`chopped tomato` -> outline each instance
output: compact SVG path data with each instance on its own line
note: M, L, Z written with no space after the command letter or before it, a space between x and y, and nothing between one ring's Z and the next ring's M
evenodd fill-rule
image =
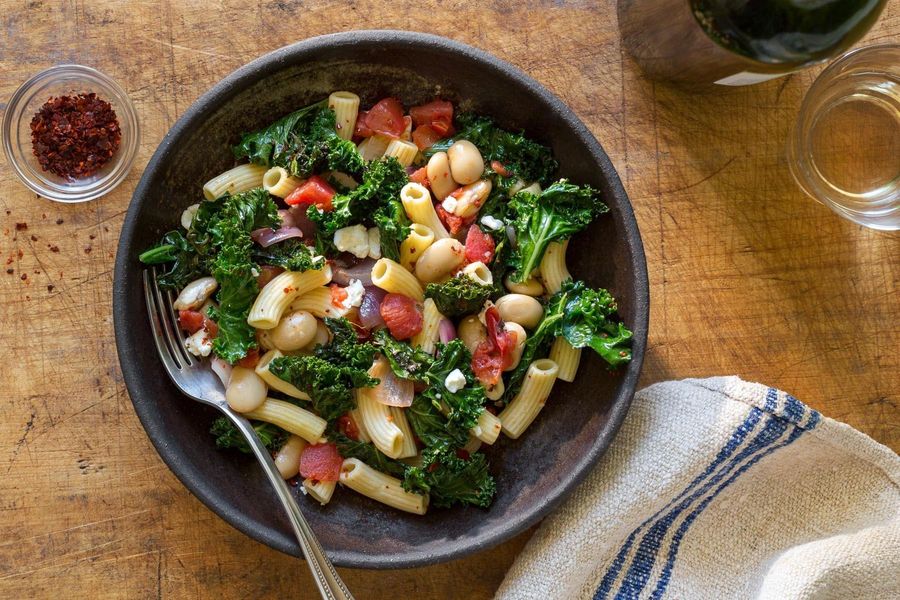
M397 99L389 97L381 100L370 109L366 115L365 120L365 125L374 132L384 134L398 139L403 133L406 124L403 118L403 108L401 103Z
M357 425L349 413L341 416L337 422L338 428L341 433L351 439L358 441L360 432Z
M257 278L258 287L261 289L279 274L285 270L284 268L278 266L268 265L261 265L259 269L260 274Z
M460 217L445 210L441 204L435 205L435 209L441 222L447 227L451 235L455 235L460 232L463 228L473 223L477 215L474 215L470 217Z
M469 460L470 458L470 453L464 448L457 448L455 451L457 457L463 460Z
M504 164L495 160L491 162L491 167L493 171L503 177L508 177L512 174L506 168Z
M448 101L437 99L424 105L413 107L409 110L414 123L418 126L429 126L442 137L446 137L451 134L453 115L453 105Z
M465 256L468 263L476 262L480 261L487 265L491 262L495 248L495 243L493 237L483 232L476 223L470 226L467 234L465 244Z
M178 322L179 326L184 330L192 334L200 330L204 325L205 316L201 312L192 310L179 310Z
M306 446L301 455L299 472L302 477L312 479L316 481L338 481L343 460L339 453L336 445L332 443L319 443Z
M336 192L325 180L318 176L312 176L304 183L288 195L285 199L285 203L291 206L304 205L314 205L325 212L333 210L332 199Z
M410 181L420 184L429 189L430 189L430 181L428 180L425 167L422 167L413 172L409 177Z
M368 126L366 122L368 111L359 111L354 129L354 137L371 137L374 133Z
M246 355L235 364L238 366L246 368L251 369L255 368L259 361L260 355L258 348L253 348L248 351Z
M419 125L412 133L412 139L418 148L423 151L430 147L435 143L445 137L430 125Z
M515 332L506 331L498 310L492 306L485 312L485 318L487 333L487 338L477 346L472 359L472 369L478 379L486 386L493 386L499 381L503 371L512 364L513 352L517 341Z
M330 301L332 306L339 309L344 308L344 301L348 298L348 294L345 288L341 287L336 284L330 284Z
M204 327L208 334L211 339L217 337L218 332L219 328L216 322L204 316Z
M423 324L423 316L420 308L413 298L400 294L388 293L381 302L380 312L382 317L392 336L399 340L409 339L421 331Z

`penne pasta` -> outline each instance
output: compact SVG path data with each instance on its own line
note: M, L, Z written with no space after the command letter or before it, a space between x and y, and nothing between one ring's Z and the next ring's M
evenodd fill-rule
M339 137L346 140L350 140L353 136L354 131L357 119L360 102L359 96L351 92L345 91L337 91L329 95L328 102L329 108L335 112L335 129Z
M572 278L566 266L566 252L569 240L561 242L550 242L541 261L539 269L544 286L548 295L551 295L559 291L563 282Z
M205 183L203 187L204 197L208 200L214 200L227 194L232 195L258 188L263 186L263 177L268 169L264 166L253 164L244 164L224 172Z
M384 152L384 157L394 157L402 166L407 167L411 165L419 151L416 145L407 141L397 139L391 141Z
M524 381L519 392L499 415L503 433L514 439L518 438L534 420L543 407L557 377L558 369L556 363L549 359L540 359L533 362L528 368Z
M264 172L262 183L263 188L271 194L280 198L285 198L292 192L303 184L304 180L291 176L286 169L279 167L274 167Z
M439 327L441 320L445 318L438 310L436 304L433 299L429 298L424 300L423 319L423 326L421 331L412 338L411 342L414 347L418 347L430 354L434 353L439 336Z
M581 357L582 349L572 347L564 337L557 337L551 347L549 358L558 364L558 379L568 382L574 381L579 365Z
M310 313L317 318L336 317L342 316L337 309L332 303L332 294L329 287L324 286L315 288L299 296L292 301L290 305L290 311L297 311L302 310Z
M377 401L366 388L356 389L357 408L361 421L373 443L382 453L391 458L399 458L404 451L403 440L403 433L395 422L389 407Z
M326 264L322 269L300 272L286 271L273 278L260 292L252 306L247 320L249 324L258 329L272 329L277 325L282 315L295 298L315 288L325 285L331 281L331 267Z
M432 203L431 194L428 189L418 183L410 182L401 189L400 198L404 209L411 221L427 226L433 232L435 240L451 237L438 216Z
M280 378L269 370L271 360L284 356L278 349L272 349L264 354L260 359L255 369L256 374L267 384L269 388L274 389L289 396L303 400L310 400L309 395L288 382Z
M400 244L400 264L406 269L412 271L417 260L423 253L434 241L435 237L433 231L428 227L420 223L414 223L410 225L410 232L406 239Z
M402 294L419 301L424 300L424 290L422 286L413 274L391 259L383 258L377 261L372 269L372 281L374 285L390 293Z
M355 491L372 499L401 510L420 515L425 514L429 501L429 496L403 491L401 480L380 472L367 465L357 458L344 459L341 469L340 482Z
M365 161L370 161L383 157L392 139L387 136L379 134L375 134L362 141L357 147L360 154Z
M401 450L398 458L408 458L416 456L419 452L415 442L413 432L406 416L406 412L403 408L391 406L389 407L393 424L399 428L403 436L402 439Z
M303 480L302 484L307 494L324 506L329 503L336 487L337 481L316 481L308 478Z
M309 411L299 407L289 402L271 398L267 398L259 408L243 414L247 418L271 423L301 437L311 443L317 443L324 433L327 424L325 420Z

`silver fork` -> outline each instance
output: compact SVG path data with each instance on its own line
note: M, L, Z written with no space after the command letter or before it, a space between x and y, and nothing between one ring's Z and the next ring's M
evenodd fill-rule
M158 285L155 268L143 272L144 292L155 343L166 371L173 382L183 394L199 402L215 407L229 418L244 436L273 487L289 518L296 537L322 597L328 600L353 600L353 597L337 573L300 510L289 488L277 469L268 451L259 439L248 420L231 409L226 401L222 384L210 368L188 352L184 345L184 338L177 323L171 292L161 290Z

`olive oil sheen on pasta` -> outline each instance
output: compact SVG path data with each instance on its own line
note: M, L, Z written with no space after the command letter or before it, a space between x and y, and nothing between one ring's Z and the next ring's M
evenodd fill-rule
M835 57L859 40L877 20L887 0L619 0L618 15L624 45L648 75L654 78L695 85L714 84L730 86L747 85L769 80Z

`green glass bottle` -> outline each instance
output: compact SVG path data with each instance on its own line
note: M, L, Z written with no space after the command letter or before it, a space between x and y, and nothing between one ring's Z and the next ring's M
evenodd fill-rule
M875 23L887 0L619 0L618 12L623 44L648 75L654 78L692 84L747 85L781 76L837 56L861 38Z

